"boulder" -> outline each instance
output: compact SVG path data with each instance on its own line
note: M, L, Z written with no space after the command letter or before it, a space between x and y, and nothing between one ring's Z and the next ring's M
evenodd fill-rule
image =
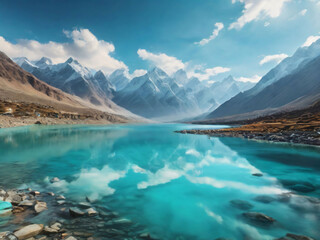
M41 224L33 224L24 227L13 233L19 240L27 239L33 237L37 235L43 231L43 225Z
M46 202L37 202L34 208L34 211L35 209L36 213L39 213L43 211L48 209L47 206Z
M235 199L237 200L231 200L230 203L233 207L243 210L248 210L254 207L253 206L253 205L247 201L241 200Z
M252 222L260 224L265 224L263 225L270 224L271 224L275 222L276 220L271 217L268 216L262 213L256 212L245 212L247 213L243 213L243 215L244 217Z
M84 215L85 213L78 208L76 207L71 207L70 209L69 207L69 212L72 217L79 217Z

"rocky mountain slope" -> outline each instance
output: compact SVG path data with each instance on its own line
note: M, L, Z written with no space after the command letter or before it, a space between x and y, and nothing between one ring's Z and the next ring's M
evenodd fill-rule
M40 80L30 73L21 68L2 52L0 52L0 114L15 117L50 117L57 118L84 119L89 118L94 120L103 119L107 122L126 122L132 120L131 116L123 116L128 112L124 110L117 112L113 109L105 108L105 112L93 107L94 105L78 97L66 93Z
M298 49L293 56L284 60L264 76L256 86L249 90L239 94L223 104L218 108L207 116L206 119L217 118L221 118L229 116L237 116L238 119L252 117L256 117L260 114L266 114L274 112L276 110L290 108L291 110L299 108L306 108L316 100L315 96L320 93L320 40L319 40L308 47L303 47Z

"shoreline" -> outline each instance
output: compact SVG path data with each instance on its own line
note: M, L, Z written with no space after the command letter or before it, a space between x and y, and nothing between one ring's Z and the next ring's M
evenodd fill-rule
M126 123L124 122L111 122L104 119L100 120L89 119L85 119L81 120L81 119L76 120L63 118L59 119L60 118L38 117L23 117L3 116L4 115L0 116L0 129L12 128L17 127L36 125L69 125L90 124L94 125L105 124L115 124Z
M310 146L320 146L320 132L314 131L297 131L299 130L273 132L253 131L246 130L243 128L247 125L243 125L245 126L223 129L196 129L176 131L174 132L185 134L190 134L207 135L211 137L235 137L252 140L279 143L288 143L305 145Z

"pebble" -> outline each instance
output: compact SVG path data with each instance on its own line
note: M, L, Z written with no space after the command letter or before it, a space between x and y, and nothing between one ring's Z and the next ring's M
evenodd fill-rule
M89 208L88 210L87 208L87 213L89 216L93 216L98 214L98 213L95 209L91 208Z
M34 210L37 212L35 213L39 213L48 209L47 206L46 202L37 202L34 208Z
M55 198L58 200L65 200L66 198L62 195L60 195Z

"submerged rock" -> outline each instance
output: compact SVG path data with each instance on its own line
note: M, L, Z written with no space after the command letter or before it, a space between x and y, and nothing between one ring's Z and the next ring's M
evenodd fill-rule
M34 196L40 195L40 192L38 191L30 191L30 195L31 194Z
M256 212L247 212L242 215L247 219L255 223L264 224L269 224L267 225L274 223L276 220L271 217L268 216L262 213Z
M315 186L314 186L311 184L306 184L300 183L302 184L296 184L290 187L293 191L294 190L298 192L302 192L305 193L312 192L316 190Z
M287 233L285 237L282 237L276 240L315 240L315 239L302 235L298 235L290 233Z
M65 200L66 198L62 195L58 195L56 198L56 200Z
M84 215L85 213L78 208L76 207L71 207L70 209L69 207L69 212L71 216L75 217L79 217Z
M266 203L270 203L276 200L276 199L270 196L264 195L260 195L262 196L258 196L254 198L254 200L259 202Z
M264 175L261 173L254 173L251 175L258 177L262 177Z
M35 236L42 232L43 228L43 225L41 224L34 224L26 226L15 232L14 233L15 236L20 240L27 239Z
M237 200L231 200L230 203L233 207L243 210L248 210L252 208L253 208L253 206L250 202L242 200L241 200L235 199Z
M61 180L59 178L55 177L51 179L50 182L52 183L59 182Z

